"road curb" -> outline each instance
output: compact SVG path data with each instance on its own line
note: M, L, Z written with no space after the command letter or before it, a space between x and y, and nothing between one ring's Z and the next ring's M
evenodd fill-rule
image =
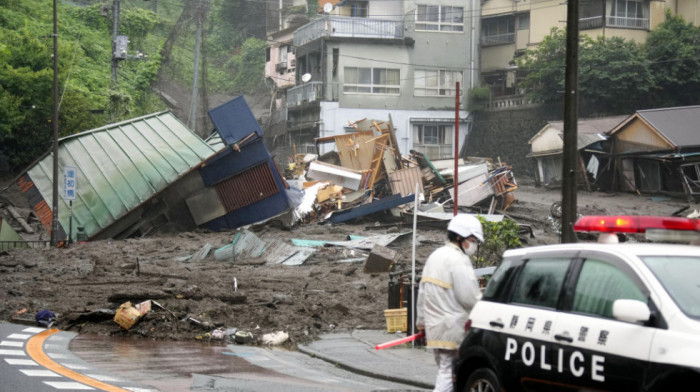
M400 377L397 377L373 371L352 365L347 363L341 362L336 359L329 357L318 351L309 348L305 346L297 346L298 351L308 355L312 357L320 359L330 363L338 367L361 375L384 380L413 386L428 389L433 389L435 385Z

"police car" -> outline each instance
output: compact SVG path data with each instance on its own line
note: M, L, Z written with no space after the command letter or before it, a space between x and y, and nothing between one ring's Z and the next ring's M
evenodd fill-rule
M604 233L604 243L573 243L507 250L465 326L467 332L454 367L455 391L565 391L598 390L621 391L684 390L700 388L700 246L645 243L615 243L612 233L644 233L649 238L690 242L700 239L700 224L697 219L679 218L622 216L618 217L582 217L574 226L577 231Z

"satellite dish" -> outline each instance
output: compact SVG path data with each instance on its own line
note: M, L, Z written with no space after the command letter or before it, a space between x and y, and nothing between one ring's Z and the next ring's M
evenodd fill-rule
M330 3L325 3L323 7L323 11L326 13L330 13L332 11L333 7L334 6Z
M301 78L304 83L305 81L305 83L310 81L312 77L310 73L305 73Z

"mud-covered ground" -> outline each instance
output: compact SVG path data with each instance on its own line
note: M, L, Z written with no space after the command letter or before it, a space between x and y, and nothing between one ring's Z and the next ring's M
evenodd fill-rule
M290 334L286 345L291 346L335 329L362 328L386 328L384 312L388 304L389 273L364 273L364 260L369 252L340 246L321 247L301 265L259 264L260 260L216 261L213 254L214 250L232 242L236 231L221 233L192 232L165 236L117 241L99 241L72 245L65 249L17 249L0 253L0 320L32 320L35 313L46 308L59 315L55 327L76 332L131 336L135 338L183 340L210 340L212 332L218 328L251 332L258 344L264 334L280 331ZM348 235L371 236L412 231L412 223L390 224L375 217L358 222L336 225L306 224L287 231L271 224L247 228L265 242L283 241L291 245L291 238L337 241L347 240ZM683 200L628 194L580 193L578 197L579 212L583 214L639 214L670 215L688 206ZM506 212L516 220L533 228L535 238L526 238L526 246L558 242L558 238L548 224L551 204L561 198L561 190L547 190L522 184L515 194L518 201ZM125 301L136 303L149 299L158 304L127 332L113 321L114 312ZM416 235L416 264L419 269L429 254L445 241L444 230L419 226ZM413 235L408 233L387 246L399 252L399 258L392 271L411 270ZM213 245L210 255L201 261L178 261L180 257L194 254L207 243Z

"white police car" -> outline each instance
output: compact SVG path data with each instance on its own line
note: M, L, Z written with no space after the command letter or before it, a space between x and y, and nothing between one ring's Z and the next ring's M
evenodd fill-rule
M483 299L476 304L465 327L467 334L454 367L455 391L496 391L505 390L558 391L605 390L614 391L693 390L700 388L700 247L689 245L672 245L652 243L573 243L508 250L485 290ZM654 217L599 217L583 217L574 225L577 231L642 233L659 238L680 237L696 241L700 236L700 224L697 219Z

